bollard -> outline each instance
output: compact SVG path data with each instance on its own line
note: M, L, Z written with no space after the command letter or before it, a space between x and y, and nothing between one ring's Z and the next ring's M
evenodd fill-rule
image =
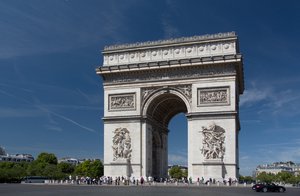
M244 187L246 187L247 186L245 181L244 183Z
M210 186L210 182L207 182L207 186Z
M200 186L200 182L197 182L197 186Z
M220 182L217 182L217 186L220 186Z
M167 185L167 181L164 181L164 185Z
M178 182L176 180L175 185L178 186Z

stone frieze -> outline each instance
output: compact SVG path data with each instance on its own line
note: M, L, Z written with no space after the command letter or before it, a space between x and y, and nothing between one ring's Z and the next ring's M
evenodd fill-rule
M118 74L109 74L105 76L104 83L106 84L113 83L111 84L120 83L130 83L146 81L157 81L175 79L198 78L202 77L219 76L233 74L237 73L236 72L234 65L230 64L228 65L221 66L215 67L208 67L204 68L198 67L172 69L163 69L159 71L147 71L135 73L125 74L125 73L121 76Z
M128 93L124 94L110 94L109 97L109 111L113 111L128 110L134 110L136 105L136 97L135 93Z
M198 89L198 106L213 105L221 105L228 104L230 103L229 98L229 87L223 87L219 88L210 88Z

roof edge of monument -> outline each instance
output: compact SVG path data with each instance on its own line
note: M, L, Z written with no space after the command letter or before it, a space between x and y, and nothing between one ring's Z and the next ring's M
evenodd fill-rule
M184 37L178 38L174 38L162 40L153 41L139 42L127 44L120 44L105 46L103 52L107 52L116 50L129 49L133 49L142 47L157 46L161 46L169 44L171 44L186 43L198 41L204 41L220 39L229 38L235 38L237 37L236 33L234 31L230 32L212 34L208 34L196 36Z

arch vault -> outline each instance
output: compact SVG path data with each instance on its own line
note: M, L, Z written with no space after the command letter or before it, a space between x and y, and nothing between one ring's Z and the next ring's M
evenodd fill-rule
M104 58L103 65L96 69L97 74L101 75L103 79L104 93L104 175L114 177L118 176L139 177L167 177L168 161L168 125L171 119L179 113L183 113L187 116L188 134L188 175L195 180L202 177L206 179L211 178L218 180L238 177L239 164L238 157L238 133L240 129L238 111L239 96L244 91L242 56L239 52L237 35L233 32L217 34L141 43L109 46L105 47L103 52Z

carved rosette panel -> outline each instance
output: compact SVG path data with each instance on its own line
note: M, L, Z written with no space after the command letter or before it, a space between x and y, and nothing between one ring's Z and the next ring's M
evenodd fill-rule
M201 132L203 136L202 145L203 145L201 151L205 159L222 159L225 153L225 144L224 146L225 138L225 130L221 127L212 122L211 124L206 127L203 126Z
M136 97L135 93L129 93L127 94L115 94L109 95L109 111L131 110L135 110L136 106Z
M118 159L125 159L130 160L131 158L131 154L132 150L131 145L131 140L129 131L125 128L118 128L114 131L113 142L112 150L113 148L113 159L114 161Z
M230 100L229 95L230 97L229 91L229 87L223 87L219 88L210 88L198 89L198 106L215 105L225 105L230 104Z

